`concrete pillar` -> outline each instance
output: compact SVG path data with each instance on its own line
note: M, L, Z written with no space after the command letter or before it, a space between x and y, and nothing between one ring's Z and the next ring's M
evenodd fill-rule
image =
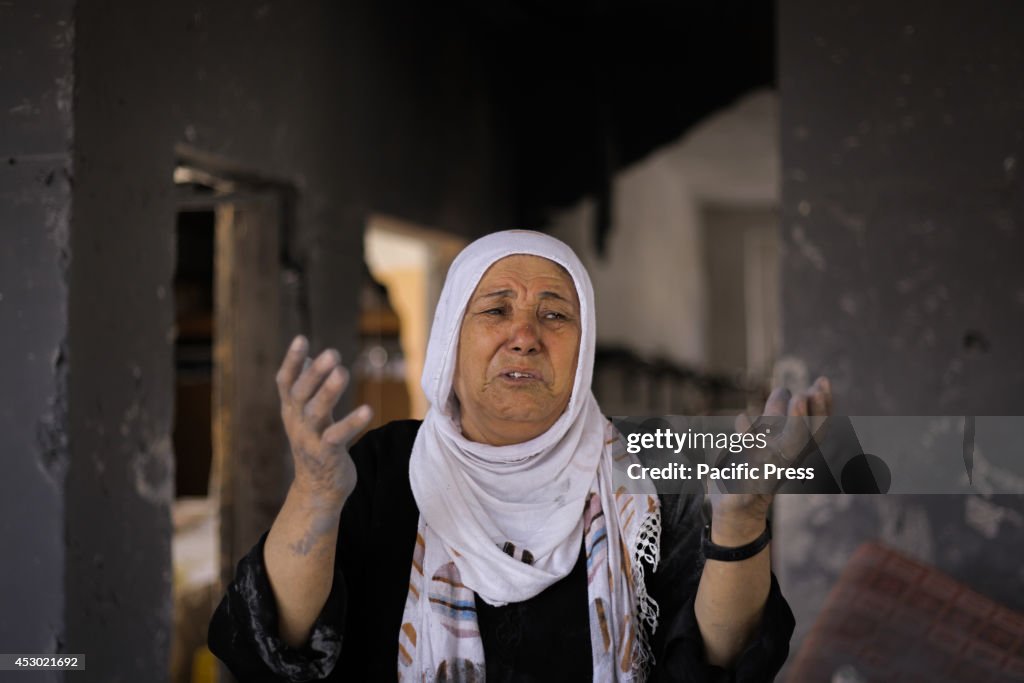
M68 467L68 277L71 188L73 4L70 0L44 3L7 3L0 7L0 82L4 83L0 103L0 290L0 369L5 395L0 407L0 540L4 560L0 561L0 649L5 653L66 653L65 605L65 479ZM39 681L61 681L59 673L35 673Z
M781 112L784 353L804 361L811 375L828 374L833 378L839 413L850 415L1020 415L1024 409L1024 267L1024 5L1000 0L896 3L783 0L779 5L779 72ZM1019 548L1024 547L1024 503L1020 497L940 496L779 498L780 536L776 554L782 580L798 618L798 637L812 626L817 609L854 547L868 538L881 538L1011 607L1024 610L1024 579Z

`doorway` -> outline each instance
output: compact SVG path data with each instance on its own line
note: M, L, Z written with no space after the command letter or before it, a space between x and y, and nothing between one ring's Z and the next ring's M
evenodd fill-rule
M186 156L173 172L177 198L177 263L174 286L176 304L174 445L177 487L173 512L174 531L172 543L174 614L171 671L172 683L186 683L198 677L215 677L218 667L206 647L206 627L239 559L257 542L280 508L291 473L286 439L280 424L278 397L272 380L285 347L284 330L298 327L305 308L301 272L288 257L288 240L294 193L288 185L229 171Z
M441 231L385 215L375 214L369 218L364 236L364 253L371 278L383 287L390 305L397 317L395 329L373 324L364 308L360 332L362 350L356 373L361 400L371 404L381 422L409 417L422 420L428 406L420 385L427 343L434 313L450 264L466 244L465 240ZM394 415L396 402L386 399L399 391L393 385L398 381L408 398L407 415Z
M780 244L777 212L772 207L721 205L706 205L701 218L707 282L707 334L708 364L711 371L729 378L735 386L743 388L748 402L758 411L770 387L773 367L780 345ZM725 408L744 409L749 406L738 404Z

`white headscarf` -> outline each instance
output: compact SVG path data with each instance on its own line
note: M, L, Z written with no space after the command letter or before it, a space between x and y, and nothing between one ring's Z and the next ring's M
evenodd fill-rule
M453 582L495 606L530 599L570 573L578 559L584 532L584 505L595 493L609 521L607 527L607 579L597 582L616 639L637 621L637 590L643 592L642 571L619 551L647 542L645 557L656 562L658 521L657 502L642 504L648 509L621 521L623 509L633 510L632 502L620 504L611 489L612 430L591 392L596 332L594 296L588 273L570 248L555 238L532 231L515 230L490 234L470 244L453 262L444 285L430 335L422 381L430 408L417 434L410 461L410 483L421 517L400 650L400 671L412 671L417 678L431 678L441 662L477 662L483 666L479 639L465 636L477 627L470 593L430 599L463 606L472 617L457 612L437 613L420 594L431 591L431 581L441 581L441 591ZM546 432L526 442L498 447L472 441L463 436L453 387L461 325L468 302L487 269L504 257L521 254L543 257L560 265L571 275L580 303L581 339L571 396L565 411ZM595 644L595 669L615 667L618 645L605 646L607 663L599 659ZM656 620L656 607L650 602L645 618ZM464 641L452 641L450 633L456 633ZM642 524L647 535L640 541Z
M415 441L410 466L411 489L428 526L457 554L455 561L464 582L490 604L499 605L531 598L570 572L578 558L582 529L582 506L601 459L605 420L591 391L596 327L591 282L578 258L565 244L549 236L531 231L508 231L484 236L462 251L451 266L437 307L427 351L422 384L431 407ZM581 337L576 374L568 407L550 429L530 441L501 447L473 442L462 435L452 389L462 320L469 299L486 270L497 261L514 253L541 256L559 264L572 276L580 303ZM506 541L529 550L534 559L532 566L511 557L500 549Z

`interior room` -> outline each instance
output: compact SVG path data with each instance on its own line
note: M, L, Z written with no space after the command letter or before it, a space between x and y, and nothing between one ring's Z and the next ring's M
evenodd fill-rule
M558 238L573 250L593 281L596 323L592 391L605 416L758 416L776 387L799 393L823 375L830 379L834 416L889 416L913 427L908 442L862 448L861 454L930 469L934 442L971 443L968 467L943 491L870 493L839 478L834 493L779 493L771 505L771 570L796 620L779 681L1024 681L1024 477L1012 436L1024 409L1024 5L1006 0L889 3L794 0L701 3L664 0L372 2L368 0L195 0L180 2L53 0L43 3L0 2L0 348L2 356L0 523L0 655L83 656L84 672L37 671L38 681L226 683L234 678L208 647L208 627L241 561L274 523L296 474L274 378L292 338L305 334L312 355L333 347L352 376L334 416L366 403L375 413L366 429L427 416L432 406L420 379L447 272L467 244L496 231L527 228Z

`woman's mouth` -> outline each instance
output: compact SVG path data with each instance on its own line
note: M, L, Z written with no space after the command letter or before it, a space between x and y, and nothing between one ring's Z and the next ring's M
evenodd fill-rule
M540 380L541 378L539 374L533 371L525 370L508 370L500 374L502 378L512 382L521 383Z

